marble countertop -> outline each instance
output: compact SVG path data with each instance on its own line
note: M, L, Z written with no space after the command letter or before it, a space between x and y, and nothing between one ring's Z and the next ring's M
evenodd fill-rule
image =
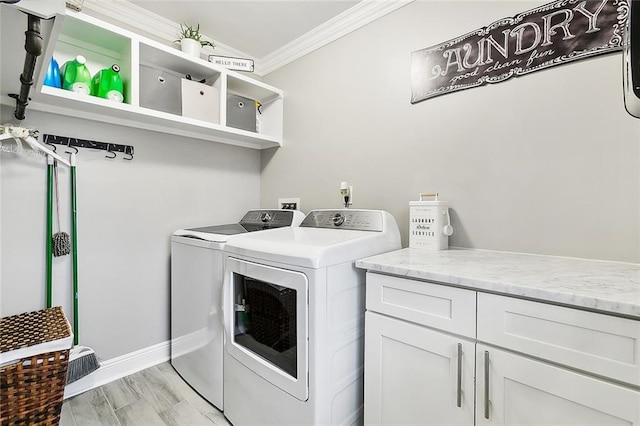
M371 271L437 282L479 290L529 298L546 302L557 303L640 319L640 264L537 255L473 249L452 249L440 251L408 248L362 259L356 262L357 267Z

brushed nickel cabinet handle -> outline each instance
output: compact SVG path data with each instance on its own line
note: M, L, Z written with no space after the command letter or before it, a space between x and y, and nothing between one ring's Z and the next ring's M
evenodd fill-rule
M457 370L457 407L461 407L462 385L462 354L463 356L462 349L462 344L458 342L457 349L457 357L458 355L457 363L458 361Z
M489 352L485 350L484 357L484 371L485 375L484 379L484 391L485 395L484 408L484 418L489 420L489 361Z

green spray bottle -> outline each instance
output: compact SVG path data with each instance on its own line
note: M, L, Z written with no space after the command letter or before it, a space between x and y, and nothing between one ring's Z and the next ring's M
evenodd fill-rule
M77 93L90 94L91 76L86 64L86 58L79 54L75 59L66 62L61 69L62 79L62 85L63 89L69 90Z
M123 102L124 98L123 93L123 84L119 73L120 68L117 64L113 64L110 68L103 69L94 75L91 86L91 95L107 99L118 102Z

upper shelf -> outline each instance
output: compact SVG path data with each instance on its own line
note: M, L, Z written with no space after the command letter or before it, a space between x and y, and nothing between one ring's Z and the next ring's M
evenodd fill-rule
M154 41L84 14L68 10L55 47L44 60L48 63L52 55L60 66L77 55L85 55L91 76L115 63L119 65L124 88L124 103L47 86L34 91L28 109L38 110L166 133L259 149L282 146L283 91L262 82L199 58L189 56L177 49ZM182 107L183 102L191 102L191 98L181 97L179 86L188 83L195 92L197 106L202 99L197 94L206 95L211 114L198 113L198 118L191 117ZM242 111L226 101L229 95L238 95L249 99L242 103ZM250 115L256 113L254 100L260 103L259 124L254 132ZM244 130L226 124L236 122L236 113L242 113ZM159 85L160 75L173 85L173 92L164 92L171 84ZM181 82L188 75L192 77L192 82ZM203 78L208 88L197 84ZM3 89L2 103L13 101L7 100ZM172 103L166 109L164 103ZM149 69L158 74L149 74Z

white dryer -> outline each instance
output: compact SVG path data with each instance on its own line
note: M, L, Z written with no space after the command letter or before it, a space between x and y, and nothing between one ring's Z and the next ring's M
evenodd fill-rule
M355 267L354 263L357 259L401 248L400 235L394 218L383 210L317 210L310 212L299 227L279 229L268 232L237 236L224 247L227 257L225 264L223 302L225 322L224 381L224 414L235 426L256 425L334 425L363 423L363 387L365 272Z
M223 247L234 236L252 232L299 225L304 217L303 212L290 210L253 210L246 213L239 223L179 230L171 236L171 364L185 381L212 404L221 410L223 409L223 363L222 287L224 260Z

